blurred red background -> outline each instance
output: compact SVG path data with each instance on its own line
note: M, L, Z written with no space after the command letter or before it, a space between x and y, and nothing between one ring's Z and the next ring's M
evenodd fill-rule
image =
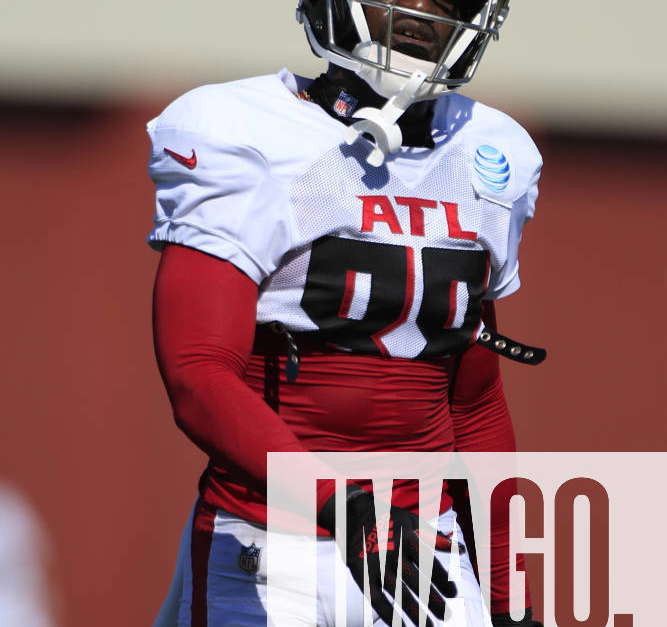
M151 224L153 201L145 164L149 147L143 127L164 105L112 108L0 107L0 171L3 205L2 243L7 261L1 269L5 295L3 311L7 360L2 367L5 406L0 453L0 474L26 493L44 521L53 547L54 576L61 624L73 627L147 626L151 623L171 577L179 533L195 494L196 480L205 460L175 428L153 357L151 331L151 287L158 256L143 243ZM665 376L665 343L662 332L665 300L663 245L666 209L663 197L667 142L548 134L533 130L546 159L536 220L527 228L522 253L523 290L498 306L501 329L509 335L550 349L548 361L536 369L504 363L506 387L521 450L667 451L667 430L662 399Z

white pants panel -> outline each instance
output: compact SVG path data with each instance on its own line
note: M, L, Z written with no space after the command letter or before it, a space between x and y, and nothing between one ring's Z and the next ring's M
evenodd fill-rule
M249 523L219 509L216 514L208 564L207 587L208 627L313 627L312 615L302 610L313 602L311 598L305 599L302 590L306 587L308 574L299 569L299 556L306 547L306 539L294 535L285 541L293 548L294 560L280 565L283 572L278 583L281 596L280 613L267 618L267 581L266 532L264 528ZM442 625L449 627L491 627L490 619L479 589L467 552L459 555L438 551L435 555L457 585L457 598L447 600L447 615ZM176 571L172 585L154 627L191 627L192 573L190 552L192 520L190 518L182 535ZM317 543L317 627L335 627L335 560L342 560L335 544L331 539L319 539ZM346 579L347 597L347 627L364 627L364 598L349 572ZM242 548L254 545L261 550L257 572L252 574L243 571L239 565ZM450 509L438 518L438 530L446 534L456 531L458 540L463 543L463 536L456 522L456 514ZM375 627L389 627L373 613L372 622Z

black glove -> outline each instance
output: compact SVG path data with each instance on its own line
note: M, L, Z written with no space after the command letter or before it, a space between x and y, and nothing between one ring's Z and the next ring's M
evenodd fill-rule
M513 621L509 614L496 614L492 615L492 623L493 627L543 627L542 623L532 620L532 608L527 608L524 619L520 621Z
M393 616L393 603L387 599L397 599L396 585L397 581L399 547L402 543L402 593L401 606L414 625L418 625L419 571L419 518L407 510L397 507L391 507L384 584L381 580L378 543L374 505L371 495L357 486L349 486L347 492L347 551L346 560L347 566L360 589L364 590L364 551L368 567L371 606L386 624L391 625ZM440 621L445 617L445 599L455 597L457 593L456 585L449 580L447 572L434 557L429 596L429 609ZM322 508L318 516L318 524L334 535L335 523L335 498L333 495ZM451 539L438 531L436 542L436 550L451 550ZM427 617L426 627L433 627L433 622ZM459 544L461 552L466 550Z

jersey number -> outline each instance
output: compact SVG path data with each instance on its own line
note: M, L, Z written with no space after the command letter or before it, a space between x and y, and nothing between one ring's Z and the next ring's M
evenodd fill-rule
M334 237L324 237L313 243L309 268L301 306L319 328L324 340L357 352L390 356L381 338L405 322L413 304L415 288L414 248L389 244L373 243ZM459 352L469 345L481 319L481 301L486 289L488 252L433 248L423 248L422 252L423 282L423 297L416 323L427 343L417 358L430 358ZM466 283L468 297L462 323L458 328L453 328L456 312L458 283ZM355 294L365 284L364 312L350 312Z

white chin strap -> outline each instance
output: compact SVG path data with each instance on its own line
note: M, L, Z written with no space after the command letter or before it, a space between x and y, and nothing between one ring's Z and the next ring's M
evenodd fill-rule
M427 78L427 74L421 71L415 71L407 82L399 92L388 100L382 109L370 107L365 107L354 113L354 117L361 120L346 129L345 140L348 145L352 145L364 134L371 135L376 145L366 160L369 165L376 167L382 166L388 156L399 151L402 144L402 133L397 121L415 100L418 93Z

